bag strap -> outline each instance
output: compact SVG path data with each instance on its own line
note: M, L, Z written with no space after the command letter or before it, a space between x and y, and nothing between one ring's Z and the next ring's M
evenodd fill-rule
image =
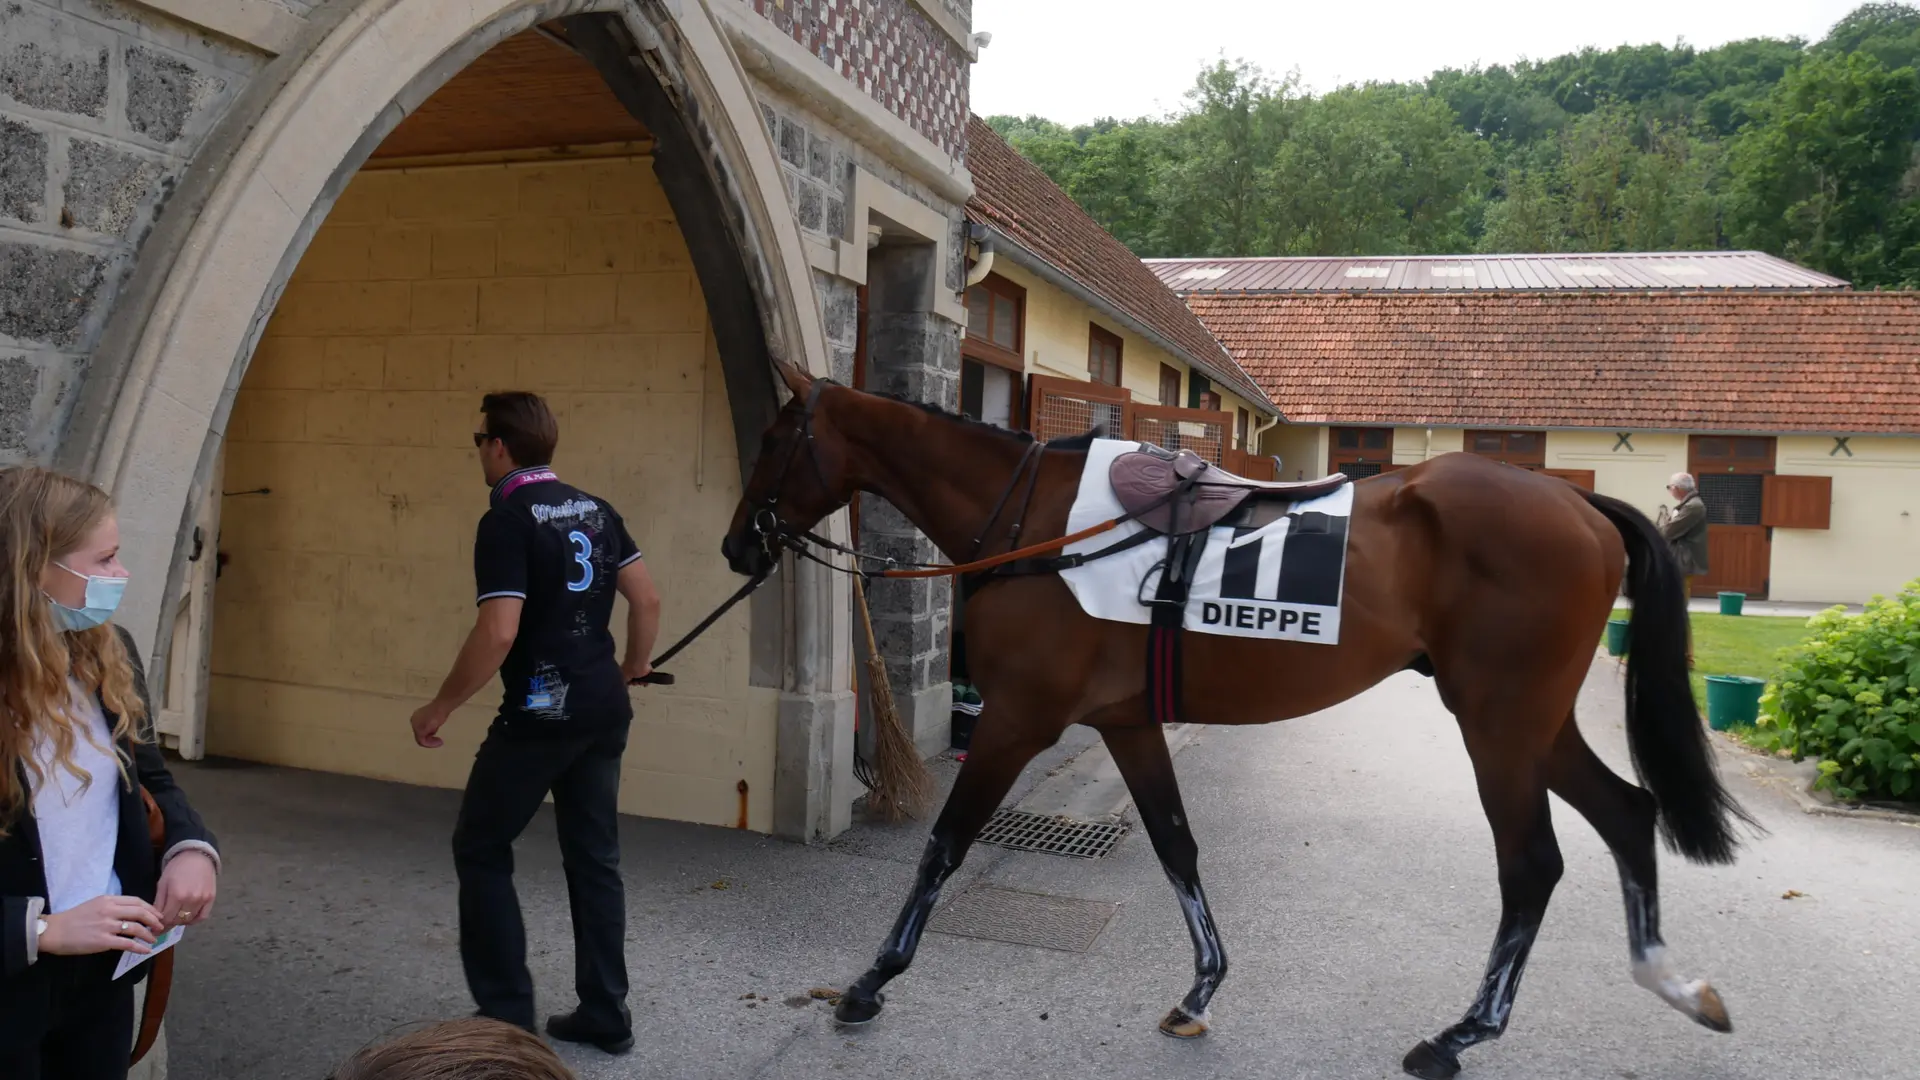
M156 1041L169 998L174 964L174 952L170 949L151 961L139 1030L132 1052L130 1066L141 1061ZM138 788L144 803L147 819L149 840L157 862L165 850L165 821L156 802L143 785Z

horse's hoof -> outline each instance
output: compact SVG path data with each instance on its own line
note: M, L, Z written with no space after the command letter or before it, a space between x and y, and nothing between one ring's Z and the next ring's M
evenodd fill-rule
M1727 1009L1720 995L1710 986L1703 986L1700 991L1698 1005L1693 1018L1703 1026L1720 1033L1731 1033L1733 1029Z
M857 998L851 995L843 996L834 1011L834 1020L842 1026L859 1026L870 1022L876 1018L882 1010L884 1003L883 995L876 994L872 999Z
M1422 1040L1403 1059L1403 1070L1410 1075L1427 1080L1449 1080L1461 1071L1458 1057L1433 1045L1430 1041Z
M1159 1029L1162 1033L1171 1037L1185 1039L1197 1038L1207 1033L1210 1028L1206 1019L1193 1017L1182 1008L1176 1007L1159 1023Z

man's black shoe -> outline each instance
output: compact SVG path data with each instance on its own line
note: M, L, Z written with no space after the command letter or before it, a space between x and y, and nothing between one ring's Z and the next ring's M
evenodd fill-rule
M610 1055L621 1055L631 1050L635 1042L630 1029L622 1031L589 1028L580 1020L577 1012L548 1017L546 1028L547 1034L556 1040L592 1045Z

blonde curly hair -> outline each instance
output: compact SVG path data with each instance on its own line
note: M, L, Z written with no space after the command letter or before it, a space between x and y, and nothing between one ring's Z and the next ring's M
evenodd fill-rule
M53 739L53 764L87 785L95 779L73 760L76 732L70 709L69 675L98 697L118 721L112 734L116 745L133 734L146 711L134 688L129 656L111 623L77 632L62 632L53 621L48 598L39 584L49 564L70 554L113 512L108 495L94 485L39 467L18 466L0 470L0 628L0 837L5 837L27 806L30 791L48 778L31 751L43 731ZM128 778L128 763L122 755L120 770L123 781ZM30 779L24 790L17 780L23 768Z

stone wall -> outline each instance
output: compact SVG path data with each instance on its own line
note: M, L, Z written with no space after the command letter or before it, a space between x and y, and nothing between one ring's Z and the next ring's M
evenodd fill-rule
M731 0L746 3L822 61L957 160L963 160L968 109L969 59L959 42L928 17L914 0ZM949 17L963 27L970 26L970 1L940 0Z
M936 265L936 245L888 243L868 253L869 306L866 388L957 410L961 326L926 309L927 281L956 294L964 285L964 209L939 197L890 162L837 131L797 101L762 83L753 86L788 182L789 196L803 234L822 246L866 243L865 221L852 221L855 169L862 169L949 219L946 263ZM952 597L947 581L878 581L868 589L877 643L888 665L892 691L924 751L931 752L946 746L950 713L948 666ZM814 278L836 380L851 384L859 335L858 284L816 269ZM907 520L881 499L861 498L861 548L869 553L914 562L938 561L940 554Z
M73 393L116 296L165 201L213 123L262 64L265 57L160 16L110 0L0 0L0 463L47 459L60 438Z

